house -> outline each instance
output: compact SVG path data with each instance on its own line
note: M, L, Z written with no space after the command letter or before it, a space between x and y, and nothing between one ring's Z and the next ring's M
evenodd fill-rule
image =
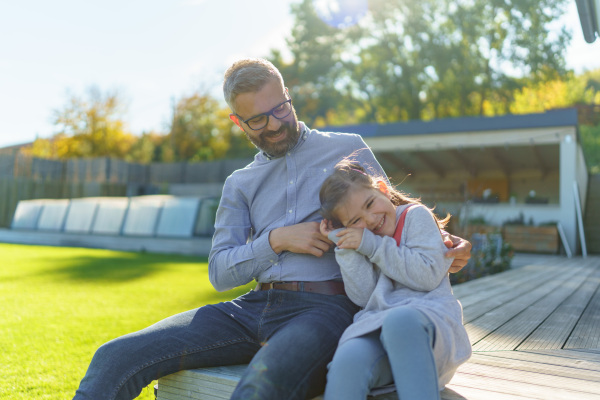
M398 184L400 189L420 198L443 215L448 211L463 224L472 219L483 219L489 224L500 226L508 221L521 220L530 224L560 223L567 245L575 253L582 245L576 203L584 212L588 183L588 173L578 133L577 109L570 108L549 111L537 114L509 115L494 117L467 117L422 121L328 127L321 130L352 132L360 134L372 149L393 183Z

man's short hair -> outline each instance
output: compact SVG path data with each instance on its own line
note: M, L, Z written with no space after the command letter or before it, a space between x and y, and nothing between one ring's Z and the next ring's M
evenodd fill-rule
M239 94L259 91L265 84L274 79L278 79L283 89L284 85L283 78L280 72L272 63L265 59L255 58L249 58L236 61L229 67L225 73L223 85L223 91L225 100L235 114L234 103L236 98Z

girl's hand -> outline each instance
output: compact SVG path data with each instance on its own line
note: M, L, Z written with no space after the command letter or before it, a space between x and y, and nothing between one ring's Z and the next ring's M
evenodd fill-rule
M337 244L337 247L343 249L352 249L356 250L360 245L363 236L364 228L346 228L338 233L336 236L341 237Z
M323 218L320 224L320 231L323 236L327 237L330 232L334 230L331 221L324 219Z

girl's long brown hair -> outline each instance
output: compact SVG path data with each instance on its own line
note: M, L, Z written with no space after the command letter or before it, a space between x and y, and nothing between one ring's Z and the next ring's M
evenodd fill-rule
M357 187L374 189L379 191L379 182L386 182L386 178L373 176L367 173L361 165L348 159L344 159L337 164L333 173L324 182L321 187L319 195L321 206L321 214L324 219L331 221L335 228L340 228L342 225L338 218L334 215L334 210L347 196L347 194L351 188ZM416 204L423 205L419 198L413 198L392 186L388 185L391 202L396 206L408 204ZM433 210L427 207L430 210L440 229L443 229L447 224L451 216L449 214L443 219L438 218L433 212Z

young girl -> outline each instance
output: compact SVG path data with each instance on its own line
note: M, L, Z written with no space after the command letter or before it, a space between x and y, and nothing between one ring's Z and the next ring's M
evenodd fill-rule
M386 185L385 181L368 175L360 165L343 160L319 190L322 210L321 232L336 243L335 255L340 266L348 297L363 309L355 315L353 324L347 328L340 340L328 373L325 400L365 399L371 388L394 383L399 399L440 399L439 393L450 380L459 365L471 356L471 346L462 322L462 307L452 293L448 273L452 259L443 257L446 249L440 232L451 216L439 221L425 205Z

